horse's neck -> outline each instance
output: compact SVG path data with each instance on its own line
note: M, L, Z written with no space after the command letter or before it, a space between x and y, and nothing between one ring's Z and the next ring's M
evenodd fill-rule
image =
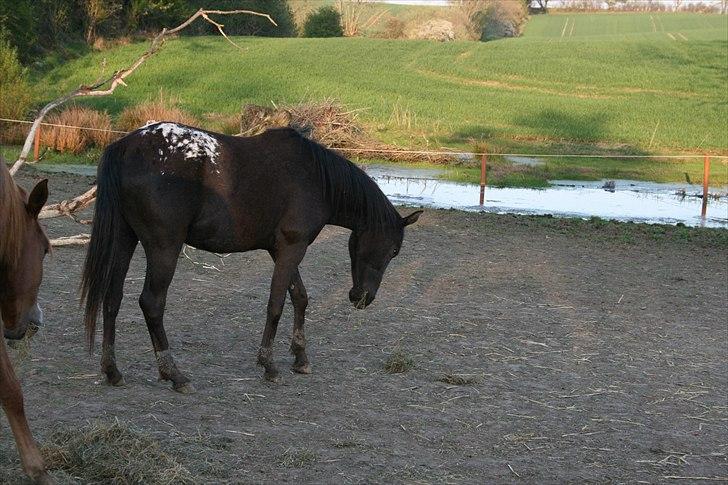
M335 210L332 207L331 214L332 214L328 222L330 224L346 228L351 230L355 230L355 228L362 226L361 221L354 215L357 211L353 211L348 208L344 211L340 210Z

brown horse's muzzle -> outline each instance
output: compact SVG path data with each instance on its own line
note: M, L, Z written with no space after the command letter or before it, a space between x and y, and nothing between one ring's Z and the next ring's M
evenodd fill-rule
M11 340L18 340L23 339L26 335L30 338L36 333L43 324L43 311L37 303L24 315L23 315L12 329L4 327L4 338Z

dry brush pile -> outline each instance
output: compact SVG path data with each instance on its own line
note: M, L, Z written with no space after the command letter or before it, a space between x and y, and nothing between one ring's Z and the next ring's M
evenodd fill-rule
M258 134L270 128L283 127L290 127L307 137L329 148L342 151L345 156L372 159L381 159L398 162L413 163L421 162L438 163L453 163L454 155L438 153L429 153L422 151L408 151L398 147L379 142L371 137L358 119L358 113L363 110L350 110L334 100L327 99L319 102L311 102L270 108L256 105L247 105L243 107L239 136L250 136Z

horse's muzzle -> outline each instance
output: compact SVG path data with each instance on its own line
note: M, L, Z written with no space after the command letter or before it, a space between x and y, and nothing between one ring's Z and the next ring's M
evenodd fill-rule
M373 302L375 297L367 291L356 288L352 288L349 293L350 302L352 302L357 309L363 309Z
M34 336L43 324L44 318L43 312L39 305L36 303L26 315L17 323L13 329L4 328L4 338L11 340L19 340L26 337L30 338Z

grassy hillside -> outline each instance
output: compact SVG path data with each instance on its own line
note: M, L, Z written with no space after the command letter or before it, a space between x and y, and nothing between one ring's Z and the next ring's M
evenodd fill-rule
M434 143L458 143L472 136L485 135L505 144L518 139L561 140L626 144L642 149L667 148L725 148L727 24L724 17L687 14L571 15L534 16L523 38L487 43L459 42L445 44L420 41L393 41L369 39L235 39L247 49L243 53L218 38L187 38L171 41L164 51L136 73L129 86L112 97L94 100L93 104L115 113L125 106L156 95L160 87L180 97L183 106L198 114L209 112L235 112L244 103L292 102L331 95L354 107L368 107L363 117L381 130L382 137L409 143L424 135ZM54 70L42 79L40 93L43 99L98 76L103 59L108 59L107 72L127 62L144 49L143 43L87 56ZM392 122L394 111L406 111L411 121L402 127Z
M235 38L245 49L243 53L219 37L175 39L130 78L128 88L119 88L113 96L87 101L114 114L127 106L158 96L159 89L180 99L182 107L198 115L211 112L236 113L244 103L290 103L333 96L352 108L366 108L360 116L383 141L418 147L471 147L470 140L484 140L493 149L548 152L621 150L636 153L695 151L728 152L728 23L725 16L690 14L571 14L534 15L522 38L488 42L437 42L367 39L285 39ZM99 77L106 59L105 75L133 60L147 45L135 44L85 56L54 69L38 77L38 97L44 100Z

